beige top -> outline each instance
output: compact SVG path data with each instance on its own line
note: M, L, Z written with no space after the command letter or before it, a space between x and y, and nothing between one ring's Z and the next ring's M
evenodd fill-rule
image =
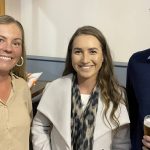
M28 87L27 83L21 78L17 77L14 75L12 75L12 89L9 97L5 105L0 99L0 150L29 150L29 140L30 126L32 115L32 106L30 89Z

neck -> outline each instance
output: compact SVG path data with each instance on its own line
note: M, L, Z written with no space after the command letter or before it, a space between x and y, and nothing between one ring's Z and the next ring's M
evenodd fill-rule
M10 71L1 71L0 69L0 82L6 79L10 76Z
M0 74L0 84L9 80L10 79L10 75L8 73L6 74Z
M93 90L96 84L96 80L94 80L88 79L80 81L78 78L78 82L80 93L83 94L91 94L91 93Z

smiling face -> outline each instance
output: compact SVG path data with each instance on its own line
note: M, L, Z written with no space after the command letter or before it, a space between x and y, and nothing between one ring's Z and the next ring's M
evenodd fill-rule
M21 31L18 26L14 23L9 23L11 24L0 24L0 73L9 73L10 71L16 64L19 60L22 54L22 35Z
M91 35L80 35L76 37L73 42L72 54L71 55L72 61L72 65L75 71L77 72L78 80L82 82L83 81L89 79L90 79L94 82L96 82L96 79L99 71L102 65L103 59L103 55L101 45L98 39L95 37Z

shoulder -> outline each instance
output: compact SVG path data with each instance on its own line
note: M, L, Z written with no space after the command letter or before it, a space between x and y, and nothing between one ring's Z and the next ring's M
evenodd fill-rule
M21 85L25 84L26 86L27 83L24 79L15 75L14 74L12 80L16 82L17 84L21 84Z
M12 80L12 86L15 94L17 98L20 97L20 99L25 99L23 100L27 101L31 100L31 92L29 87L27 83L28 82L24 80L24 79L13 74L11 74Z
M72 74L68 74L70 75L64 76L53 81L48 83L47 84L45 88L41 99L37 109L41 112L47 116L48 115L52 115L52 114L56 117L55 113L56 114L58 112L62 112L62 107L66 107L66 106L70 107L71 90L72 80Z
M13 85L16 89L20 89L24 88L25 89L29 89L27 82L27 81L24 80L24 79L13 74L11 74L12 79L12 83Z
M54 87L52 88L57 87L55 88L59 87L61 88L62 87L68 86L68 83L69 85L72 81L72 74L70 74L65 76L64 76L57 79L51 82L47 83L46 88Z
M129 60L129 63L134 62L139 62L137 61L141 62L144 61L142 62L146 61L146 60L150 55L150 48L145 50L139 51L137 52L132 55Z
M68 76L64 76L53 81L48 83L47 84L44 90L41 101L45 101L46 100L47 102L47 98L55 99L55 101L56 101L63 97L66 97L66 95L72 95L70 94L71 92L72 76L73 75L66 75Z
M69 74L65 76L63 76L53 81L53 83L62 82L73 80L72 79L73 74Z

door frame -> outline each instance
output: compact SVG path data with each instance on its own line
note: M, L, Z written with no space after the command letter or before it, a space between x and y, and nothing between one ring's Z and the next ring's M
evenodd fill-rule
M5 15L5 0L0 0L0 16L3 15Z

